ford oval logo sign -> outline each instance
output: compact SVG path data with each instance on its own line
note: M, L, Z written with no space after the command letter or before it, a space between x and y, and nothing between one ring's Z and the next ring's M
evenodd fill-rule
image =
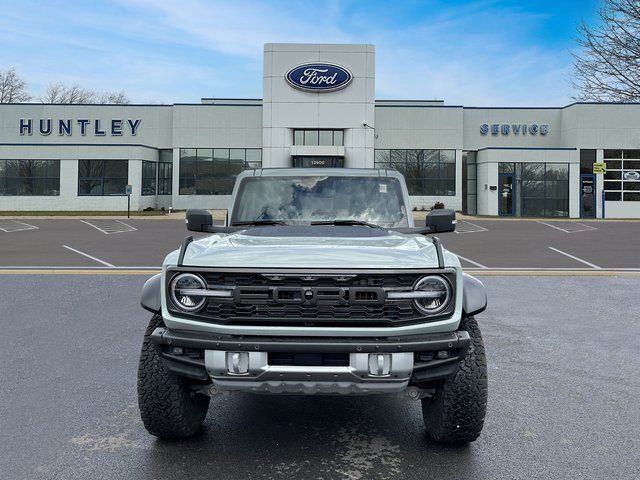
M324 92L335 91L344 88L349 85L353 78L352 73L344 67L335 64L323 63L309 63L307 64L299 65L292 68L286 73L285 78L289 84L298 89L311 92Z
M640 180L640 172L636 171L625 171L623 175L624 180Z

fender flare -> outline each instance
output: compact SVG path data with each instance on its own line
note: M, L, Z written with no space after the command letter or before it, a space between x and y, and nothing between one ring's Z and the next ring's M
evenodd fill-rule
M161 309L161 284L162 278L160 273L158 273L145 282L142 289L141 302L141 306L148 311L155 313L160 313Z
M481 281L474 277L463 272L463 316L471 316L483 312L487 307L487 299L485 287Z

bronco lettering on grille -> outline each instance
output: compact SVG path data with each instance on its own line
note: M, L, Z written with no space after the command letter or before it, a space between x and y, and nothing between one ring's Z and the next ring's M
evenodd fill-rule
M377 287L297 287L279 286L275 287L265 286L244 286L233 289L233 296L235 305L262 304L294 304L317 305L327 304L332 305L382 305L386 298L385 289Z

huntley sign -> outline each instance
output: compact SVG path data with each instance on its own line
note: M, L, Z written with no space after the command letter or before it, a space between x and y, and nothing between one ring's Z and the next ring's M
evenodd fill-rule
M141 123L141 119L112 119L104 122L99 119L79 119L75 120L69 119L60 119L54 120L50 118L40 119L34 120L30 118L20 118L18 127L20 135L29 135L38 134L44 136L48 136L52 134L56 134L60 136L72 136L75 132L83 136L89 135L100 136L121 136L126 133L135 136Z
M335 91L344 88L349 85L353 78L352 73L344 67L335 64L325 63L309 63L296 66L292 68L286 73L285 78L289 84L298 89L311 92L326 92Z

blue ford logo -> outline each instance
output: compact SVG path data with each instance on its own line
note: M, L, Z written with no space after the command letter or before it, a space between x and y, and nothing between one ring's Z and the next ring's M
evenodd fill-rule
M352 73L347 69L338 65L326 63L309 63L294 67L287 72L285 76L286 80L294 87L305 91L316 92L323 92L339 90L345 87L352 81L353 77Z

